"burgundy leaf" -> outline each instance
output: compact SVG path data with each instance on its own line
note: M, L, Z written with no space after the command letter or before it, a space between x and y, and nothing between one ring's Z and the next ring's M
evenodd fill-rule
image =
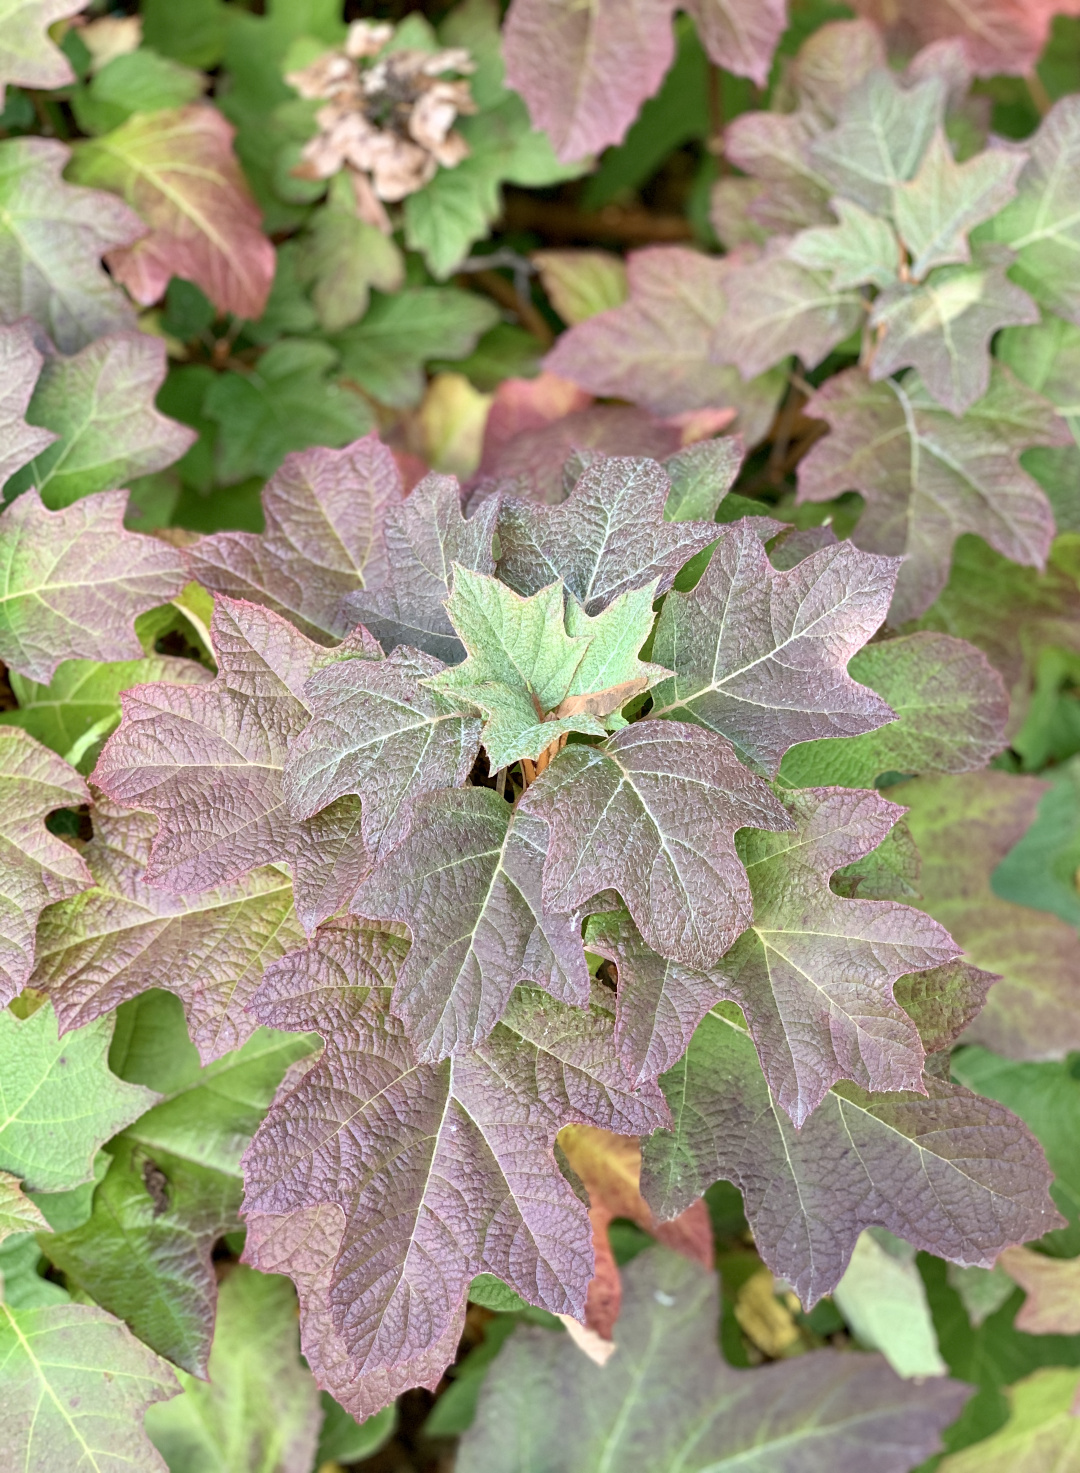
M94 879L78 851L50 833L43 823L49 813L59 808L79 805L90 800L86 785L72 767L19 728L4 726L0 728L0 1006L6 1005L21 991L33 971L37 920L44 907L87 889Z
M747 826L788 829L792 822L765 784L742 767L725 739L683 723L646 721L627 727L597 747L571 746L561 751L520 801L518 809L542 817L551 829L542 885L545 909L572 915L604 890L618 890L648 946L671 960L698 967L712 967L753 918L749 884L732 842L735 830Z
M198 542L189 554L193 575L212 591L259 602L286 616L304 633L326 644L342 637L352 626L341 606L346 594L384 581L387 575L385 524L388 513L401 501L401 477L391 452L371 434L338 451L321 447L290 454L262 492L266 528L263 533L219 532Z
M547 841L546 825L523 813L514 814L507 803L488 788L436 794L413 803L410 832L378 865L353 898L350 909L367 918L404 924L412 936L412 946L395 982L392 1004L424 1062L474 1047L487 1036L504 1012L517 983L534 982L564 1003L587 1005L590 984L578 922L562 914L546 915L541 904L541 884Z
M47 911L40 926L33 985L51 996L62 1033L81 1026L152 987L174 991L184 1003L189 1033L205 1064L241 1046L259 1025L244 1011L268 964L304 940L293 910L291 885L279 868L265 868L228 887L181 896L143 881L156 821L144 812L125 812L104 801L93 810L94 837L83 852L95 887Z
M645 1144L641 1190L659 1217L673 1217L718 1178L739 1186L757 1249L773 1273L788 1280L807 1308L833 1289L842 1276L861 1230L879 1224L917 1247L959 1263L991 1267L1002 1248L1034 1238L1062 1223L1047 1192L1051 1176L1040 1147L1025 1125L1003 1107L944 1081L926 1077L926 1093L869 1094L850 1082L834 1086L799 1131L772 1100L747 1033L715 1012L703 1021L685 1057L663 1080L675 1119L674 1130L658 1132Z
M796 743L832 736L852 736L874 730L893 719L894 712L878 695L848 677L847 662L878 628L885 617L899 568L898 559L866 556L846 542L816 551L788 571L773 570L757 534L746 523L724 532L701 580L689 594L670 593L660 616L654 643L654 659L675 671L675 677L655 688L653 714L690 719L728 738L747 759L773 776L785 752Z
M239 879L257 866L284 861L294 869L300 918L308 928L345 903L369 864L356 830L356 798L346 798L308 821L293 820L282 796L283 768L288 748L307 724L310 713L302 698L307 678L326 661L369 653L351 640L331 653L309 640L278 614L250 603L218 598L211 631L219 672L212 684L192 687L160 683L141 686L122 695L123 719L101 753L93 779L108 797L125 807L146 809L160 819L145 878L176 893L199 891ZM336 856L335 874L327 874L328 860ZM305 906L302 895L319 896Z
M304 699L313 716L309 725L290 745L285 770L285 798L297 818L308 819L345 794L354 793L362 799L361 825L365 844L372 861L399 841L407 825L410 801L425 793L463 785L479 750L481 720L458 703L427 688L424 682L444 668L437 659L402 647L385 660L344 660L317 671L306 685Z
M591 616L598 613L620 594L658 581L657 595L667 592L679 570L691 557L718 538L715 522L664 521L664 510L672 486L664 469L656 461L606 457L587 466L567 500L555 508L507 497L499 513L500 578L521 595L530 596L560 580Z
M928 971L903 977L894 986L894 997L916 1024L927 1055L950 1049L985 1006L988 991L1001 978L959 959Z
M0 659L19 674L47 685L61 660L79 658L108 661L138 658L144 653L133 628L136 615L175 596L187 580L179 552L162 541L123 530L127 492L111 490L86 497L56 513L46 510L36 489L20 495L0 516Z
M35 345L33 327L26 321L13 326L0 328L0 488L19 469L58 438L52 431L28 424L25 416L44 358Z

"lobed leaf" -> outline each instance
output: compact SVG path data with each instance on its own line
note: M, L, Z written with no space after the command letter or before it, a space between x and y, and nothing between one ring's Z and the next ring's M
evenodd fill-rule
M940 1465L944 1473L1011 1473L1016 1470L1037 1472L1040 1468L1066 1467L1080 1452L1080 1423L1075 1412L1078 1379L1076 1369L1043 1367L1007 1388L1011 1414L1005 1425L984 1440L949 1456Z
M1016 1329L1029 1334L1075 1335L1080 1332L1080 1263L1075 1259L1059 1259L1022 1247L1007 1248L999 1260L999 1266L1026 1291L1026 1299L1016 1317Z
M3 386L0 390L0 488L24 465L35 457L57 438L51 430L31 424L25 417L44 358L35 343L34 329L30 323L23 322L0 328L0 372Z
M52 41L48 32L53 23L77 13L82 7L80 0L15 0L4 0L0 13L0 32L3 38L0 48L0 108L3 108L5 88L8 83L45 90L63 86L75 78L67 57Z

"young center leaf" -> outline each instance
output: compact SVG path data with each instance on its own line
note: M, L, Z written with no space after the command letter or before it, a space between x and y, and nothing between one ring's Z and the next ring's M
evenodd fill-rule
M303 934L293 910L291 884L279 868L268 866L226 886L184 895L143 881L157 822L148 813L125 811L102 799L93 810L94 837L82 853L95 884L79 896L49 908L40 926L33 986L51 997L62 1032L74 1030L152 987L174 991L184 1003L190 1035L205 1063L241 1046L258 1026L245 1009L268 964L302 942Z
M326 644L342 637L353 627L341 606L346 595L386 577L385 523L388 513L402 500L401 478L390 451L372 435L339 450L318 448L291 454L262 490L265 532L220 532L201 540L190 552L192 573L205 587L233 598L251 599L289 618L305 634Z
M34 965L35 939L38 917L46 906L74 895L93 882L89 871L78 851L48 831L44 822L50 812L89 801L89 794L81 777L64 761L18 728L0 728L0 1006L10 1002L27 982Z
M8 138L0 146L0 319L8 324L29 316L42 326L61 352L74 352L102 334L135 328L135 315L131 303L102 267L101 256L130 244L146 232L138 216L113 196L98 190L73 187L61 177L71 153L52 138Z
M313 981L307 952L272 967L255 1006L259 1017L280 1026L318 1027L327 1050L294 1092L276 1102L247 1154L245 1213L280 1215L334 1203L345 1213L345 1228L328 1293L330 1315L359 1376L392 1376L395 1368L460 1334L469 1283L480 1272L495 1273L531 1303L581 1319L592 1262L588 1214L558 1169L553 1152L557 1130L574 1120L631 1135L649 1131L665 1117L656 1086L634 1092L611 1047L611 1019L599 995L591 1010L567 1009L539 991L520 989L503 1019L477 1050L436 1064L421 1064L386 1007L385 984L392 983L401 941L377 936L366 941L361 987L338 962L331 977ZM338 949L348 934L340 925L325 932L325 946Z
M523 596L533 595L559 579L590 615L596 615L620 594L654 584L654 597L668 591L681 567L718 537L715 522L665 521L664 510L672 486L663 468L654 461L602 456L587 467L562 505L547 507L511 497L505 500L499 512L498 534L501 551L498 569L500 579Z
M144 653L134 630L134 616L175 596L188 580L179 552L165 542L123 530L127 493L122 491L99 492L55 513L47 510L35 489L18 497L0 516L0 659L20 674L47 684L63 659L82 658L104 661L138 658Z
M346 596L341 610L347 622L364 624L388 654L401 644L426 652L449 665L464 659L465 651L454 630L443 604L449 596L453 564L490 576L496 571L492 545L499 504L494 498L481 506L466 520L462 512L460 491L456 478L433 474L425 477L401 504L388 511L384 527L385 572L379 581Z
M504 1013L516 984L529 982L544 987L562 1002L583 1006L589 1001L589 977L577 918L545 912L541 899L547 834L544 824L511 808L499 795L483 788L437 794L413 802L409 832L382 860L352 898L351 910L367 918L406 925L413 941L397 974L391 1003L424 1063L479 1045Z
M220 312L257 320L262 315L274 276L275 258L272 244L260 229L261 217L232 150L233 128L218 110L200 103L181 108L135 114L107 136L79 144L71 167L73 179L122 196L149 228L137 243L113 250L108 257L112 272L141 304L152 304L160 298L173 275L196 283Z
M870 1094L850 1082L835 1085L799 1131L771 1097L749 1036L725 1009L711 1012L699 1027L686 1055L662 1081L676 1124L645 1142L641 1190L659 1218L673 1217L717 1179L731 1180L741 1191L757 1249L773 1273L788 1280L807 1308L833 1289L842 1276L861 1230L876 1223L924 1250L960 1263L992 1266L1003 1247L1032 1238L1061 1223L1048 1194L1050 1175L1035 1138L1013 1114L965 1089L927 1076L925 1093Z
M482 711L485 720L481 736L493 772L521 759L535 761L547 748L571 731L599 737L606 735L605 720L667 672L636 658L652 627L655 583L621 595L591 618L557 581L524 599L497 579L457 566L446 611L468 654L466 660L426 679L427 688Z
M748 761L770 775L775 773L786 750L796 743L839 734L852 737L892 722L895 713L879 696L847 675L848 661L879 627L889 607L898 568L896 559L869 558L847 543L821 549L785 572L773 569L757 534L746 524L724 531L704 575L691 592L669 594L657 625L653 655L675 673L653 691L653 715L690 720L727 738Z
M25 416L45 357L35 345L33 326L26 321L0 328L0 373L3 385L0 389L0 488L24 465L40 453L57 438L51 430L30 423Z
M500 1352L481 1392L476 1422L464 1437L459 1458L469 1473L514 1473L523 1466L558 1467L568 1473L590 1473L605 1466L626 1473L649 1473L661 1467L703 1473L707 1470L797 1468L800 1473L903 1473L940 1447L941 1432L957 1415L971 1391L955 1381L939 1380L917 1385L901 1381L880 1357L824 1350L751 1371L733 1370L721 1357L715 1340L719 1310L716 1275L658 1246L639 1254L623 1271L623 1310L614 1332L617 1351L606 1367L593 1366L563 1337L533 1326L520 1326Z
M739 763L729 743L715 734L680 722L643 721L623 729L599 746L573 745L560 752L519 802L519 809L544 819L550 830L543 882L544 908L572 915L605 889L618 891L648 946L667 958L691 967L711 967L752 920L749 884L734 847L735 829L750 826L786 831L792 821L767 786Z
M123 720L101 753L92 781L120 806L147 810L160 821L146 868L146 880L179 894L227 884L263 865L284 861L293 869L298 914L309 927L345 903L367 867L356 799L344 799L307 822L293 820L281 790L287 750L311 715L302 697L307 679L324 661L350 657L371 658L371 646L349 642L332 653L313 643L278 614L244 601L218 598L211 629L219 675L208 685L184 686L161 683L137 687L123 696Z
M1042 569L1054 531L1051 509L1038 483L1020 467L1020 453L1029 446L1063 444L1068 431L1044 399L1030 391L1000 365L994 365L988 392L960 419L939 406L916 375L872 385L861 369L850 369L828 380L805 407L811 416L827 419L831 433L816 444L799 465L799 501L829 500L844 490L860 490L867 504L853 535L859 547L903 557L889 620L897 624L923 613L947 583L952 545L962 532L976 533L1011 560Z

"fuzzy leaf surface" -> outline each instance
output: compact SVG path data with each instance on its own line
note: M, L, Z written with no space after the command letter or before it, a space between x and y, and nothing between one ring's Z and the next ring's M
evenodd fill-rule
M448 664L458 663L466 654L443 606L449 595L453 563L489 576L495 573L492 543L499 507L495 499L481 506L466 520L462 512L459 488L455 477L432 475L425 477L400 505L391 507L385 519L385 572L378 584L347 595L341 609L344 621L364 624L388 654L399 645L410 645Z
M61 176L71 152L56 140L28 136L0 142L0 208L4 212L0 230L0 321L10 324L29 316L44 328L61 352L74 352L102 334L135 328L135 314L130 301L101 266L101 256L129 245L146 231L138 216L110 193L68 185Z
M663 1102L655 1085L633 1093L611 1046L612 1019L605 1011L568 1009L541 993L522 989L493 1033L477 1050L437 1064L421 1064L385 1007L385 993L334 984L316 992L303 971L294 976L285 961L271 971L257 1005L260 1018L288 1023L299 1012L325 1036L327 1049L296 1090L275 1104L245 1158L246 1213L279 1215L336 1203L345 1213L346 1225L328 1293L330 1314L358 1373L392 1376L399 1365L458 1339L471 1278L493 1272L531 1303L581 1319L593 1261L587 1212L559 1170L552 1150L559 1128L576 1121L627 1134L648 1132L665 1117ZM401 942L389 936L380 948L368 941L368 977L390 973Z
M218 598L211 630L219 672L212 684L192 687L163 683L139 687L123 695L123 720L104 748L94 773L94 783L122 807L145 809L160 820L145 873L148 881L181 895L229 883L262 865L285 861L293 868L298 914L308 927L346 902L367 866L360 835L357 800L346 798L309 821L297 822L290 814L283 796L283 771L288 748L310 720L302 692L311 673L336 655L311 642L276 612L237 600ZM338 658L365 654L363 648L346 644Z
M511 1473L521 1467L558 1467L568 1473L588 1473L606 1466L635 1473L666 1467L692 1473L757 1473L789 1467L804 1473L902 1473L940 1446L940 1434L962 1407L969 1389L949 1380L916 1386L903 1383L880 1357L822 1351L751 1371L735 1371L722 1360L716 1345L718 1302L716 1275L660 1247L639 1254L623 1271L624 1309L615 1330L617 1353L604 1369L590 1364L562 1337L528 1325L519 1328L500 1354L481 1391L477 1421L464 1437L460 1457L470 1473Z
M548 507L510 497L501 506L498 523L500 579L526 598L560 580L589 614L597 614L620 594L654 584L654 597L667 592L681 567L718 537L715 522L665 521L665 509L672 483L657 461L602 457L588 465L561 506Z
M546 914L540 900L548 837L544 825L528 814L516 813L491 789L438 793L413 803L411 827L402 841L385 856L354 896L350 908L368 919L406 924L413 942L395 981L392 1003L424 1063L479 1045L503 1015L518 982L540 985L562 1002L584 1006L589 1002L589 980L578 923L564 914Z
M340 450L317 448L290 455L263 489L264 533L222 532L201 540L190 553L193 576L215 592L259 602L290 619L304 633L326 644L344 635L351 626L340 606L345 595L386 578L385 517L401 500L401 479L391 453L372 435Z
M132 627L135 615L172 598L189 581L178 551L159 540L124 530L126 491L99 492L55 513L46 509L35 489L18 497L0 516L0 658L21 675L46 684L64 659L81 658L103 661L137 658L144 653Z
M0 488L24 465L45 450L57 437L49 430L27 421L26 414L45 356L36 347L32 325L24 322L0 328L0 415Z
M110 252L109 267L137 301L148 305L158 301L172 276L178 275L197 284L220 312L254 320L262 315L274 276L275 258L272 244L260 229L261 217L232 150L233 128L218 110L198 103L186 107L135 114L106 137L85 142L76 151L71 173L77 181L119 194L150 228L137 243Z
M739 1186L758 1250L773 1273L788 1280L806 1307L832 1290L841 1278L861 1230L879 1224L919 1248L957 1262L991 1267L1002 1247L1031 1238L1060 1223L1048 1193L1050 1175L1034 1137L1014 1115L958 1086L927 1077L925 1093L869 1094L850 1082L835 1086L798 1132L770 1096L749 1037L738 1025L714 1011L701 1024L686 1056L662 1081L675 1115L675 1130L658 1132L644 1147L642 1185L644 1195L659 1217L673 1216L719 1177Z
M118 809L103 799L94 809L94 837L83 852L95 886L49 910L40 926L34 986L50 995L62 1030L68 1033L152 987L174 991L184 1003L191 1037L206 1063L241 1046L258 1026L245 1010L268 964L304 940L293 909L291 884L279 868L266 867L222 888L183 895L143 881L157 822L148 814Z
M711 967L752 920L750 888L734 847L734 830L749 826L787 830L792 821L764 783L741 766L727 740L682 722L643 721L619 731L599 747L569 746L558 754L521 800L518 808L542 818L550 828L542 898L546 909L570 915L606 889L618 890L646 943L660 955L692 967Z
M39 915L46 906L75 895L93 881L80 853L47 830L44 822L50 811L87 802L90 796L82 779L68 764L17 728L0 728L0 1005L10 1002L28 981L34 964L35 937Z
M32 422L53 432L53 443L39 451L6 491L8 499L34 484L47 507L54 511L90 494L124 485L134 478L158 471L178 460L196 440L196 432L157 412L153 401L166 376L166 344L143 333L123 333L97 339L72 357L50 356L43 365L28 412Z
M1030 446L1062 443L1065 431L1045 400L1025 388L1004 368L995 364L987 394L960 419L941 408L916 376L872 385L860 369L847 370L830 379L805 406L811 416L827 419L832 433L816 444L799 466L799 501L828 500L845 490L858 489L868 502L853 535L859 547L903 557L889 620L895 624L923 613L946 585L953 542L964 532L976 533L1011 560L1042 569L1053 535L1053 518L1043 490L1020 466L1019 455Z
M882 696L898 718L873 732L857 736L802 744L787 753L780 768L781 779L796 787L827 784L869 788L885 773L965 772L982 768L1006 745L1007 697L1001 677L976 647L947 635L925 631L867 646L855 654L847 666L851 678Z
M800 1128L834 1083L843 1078L870 1090L920 1090L924 1054L915 1025L893 998L893 984L903 975L943 965L960 954L947 932L919 911L896 902L840 898L827 885L834 870L858 860L881 843L903 811L876 793L822 788L791 793L786 804L797 827L791 835L748 834L741 849L754 898L753 924L716 966L716 977L745 1014L773 1098Z
M1044 788L1036 779L988 771L947 778L920 778L890 790L898 800L911 806L907 820L922 856L922 906L950 929L972 963L1003 976L967 1036L1013 1059L1059 1058L1080 1044L1080 966L1074 929L1054 915L999 898L991 884L994 868L1030 826Z
M837 734L857 736L893 720L893 711L879 696L847 675L848 661L879 627L887 611L897 575L896 560L866 556L848 543L820 549L788 571L774 570L756 533L746 524L724 532L700 581L691 592L669 594L657 625L653 656L676 673L654 690L654 715L691 720L727 738L748 761L774 775L787 749L797 743Z

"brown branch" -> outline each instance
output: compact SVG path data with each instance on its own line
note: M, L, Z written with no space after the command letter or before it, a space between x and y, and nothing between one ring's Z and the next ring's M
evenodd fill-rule
M519 295L513 284L493 270L480 270L459 277L458 284L465 287L472 283L478 286L496 301L499 305L516 314L521 325L535 337L546 350L554 344L554 333L542 314L531 301Z
M693 239L690 222L680 216L653 214L643 209L610 205L597 212L584 212L571 205L538 199L534 196L507 191L503 223L507 229L533 231L549 239L593 241L602 239L630 242L677 242Z

